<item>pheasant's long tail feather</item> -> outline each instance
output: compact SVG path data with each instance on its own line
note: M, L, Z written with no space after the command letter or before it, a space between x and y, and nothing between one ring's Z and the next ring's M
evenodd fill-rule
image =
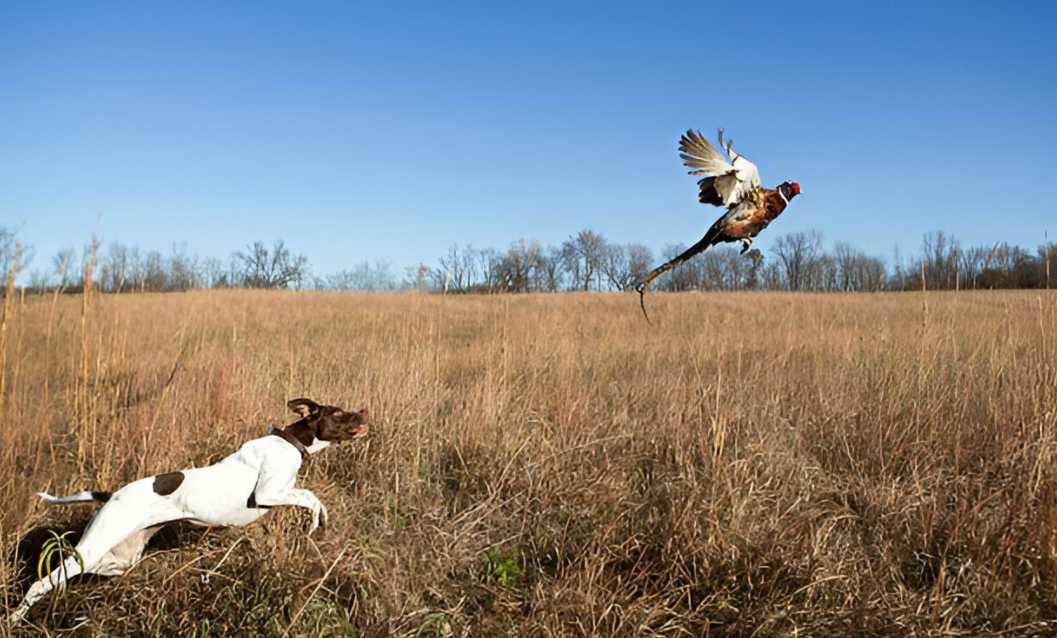
M636 288L640 296L640 306L647 323L651 323L645 308L644 301L645 294L652 282L661 275L695 256L716 243L716 239L719 234L719 230L715 226L707 232L703 238L672 259L652 270Z

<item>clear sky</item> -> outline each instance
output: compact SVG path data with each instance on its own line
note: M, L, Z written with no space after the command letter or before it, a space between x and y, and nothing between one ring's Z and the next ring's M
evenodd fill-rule
M812 228L881 256L918 249L923 232L945 229L969 245L1003 240L1031 247L1057 235L1057 3L697 2L498 3L218 2L0 2L0 225L15 229L38 253L32 268L43 268L61 246L83 246L92 234L163 252L184 240L193 254L225 257L251 241L282 238L323 274L366 260L387 259L399 270L418 261L433 263L453 243L502 248L521 236L555 244L584 227L617 242L641 242L654 249L698 239L720 210L701 206L675 151L679 134L691 126L709 134L722 125L741 152L758 164L766 187L793 178L805 193L756 243L763 251L783 232Z

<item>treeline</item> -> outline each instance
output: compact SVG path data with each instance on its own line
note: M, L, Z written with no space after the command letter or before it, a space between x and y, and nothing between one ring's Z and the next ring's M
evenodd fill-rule
M0 273L26 274L21 280L29 291L81 291L89 263L93 287L108 293L177 291L204 288L272 288L381 291L415 290L425 292L496 294L534 292L632 290L654 266L681 253L685 245L670 245L658 256L643 244L615 244L592 230L581 230L558 245L544 245L534 240L519 239L503 250L454 245L432 265L422 263L397 274L388 261L360 262L332 274L314 274L306 256L294 253L279 239L270 245L257 241L223 259L193 255L184 244L174 244L168 252L146 251L118 242L93 241L80 250L70 247L59 251L43 266L31 267L36 260L32 247L19 246L14 232L0 227ZM734 245L715 246L657 280L654 288L667 291L717 290L864 291L942 289L1049 288L1057 263L1057 244L1048 241L1033 251L1005 243L964 247L953 237L940 231L924 235L919 253L902 257L896 249L890 261L840 241L828 247L818 231L800 231L777 236L767 253L754 249L742 255Z
M742 255L738 246L724 245L711 248L657 280L655 289L668 291L711 290L872 291L922 289L1048 288L1051 265L1057 265L1057 244L1047 242L1034 252L1004 243L963 248L956 239L940 231L924 235L920 253L903 259L896 250L890 264L879 256L870 255L843 241L827 247L819 231L801 231L778 236L766 255L756 248ZM670 245L658 256L641 244L616 244L589 230L583 230L555 247L524 239L512 243L505 251L454 246L428 271L428 289L458 293L500 293L610 290L631 291L653 267L681 253L686 245Z
M96 289L114 293L172 291L220 287L270 288L303 287L308 275L308 262L304 255L293 255L281 240L270 248L258 241L232 254L226 262L212 257L201 258L189 252L185 243L174 244L168 254L155 250L145 252L117 241L104 245L98 241L93 241L81 250L71 247L57 251L46 267L28 268L31 262L24 259L19 268L28 271L27 285L32 289L58 289L76 292L84 286L83 274L91 263L93 285Z
M940 232L924 235L920 255L903 264L897 258L891 287L902 289L912 288L924 279L929 287L937 289L972 288L1049 288L1057 285L1057 247L1057 243L1047 241L1033 251L1003 242L987 246L980 245L963 248L955 238Z
M104 243L95 239L79 250L74 247L64 248L51 257L47 265L34 267L33 247L20 246L13 231L0 228L0 272L9 273L13 266L16 275L25 273L25 287L31 291L81 292L84 285L84 274L90 263L92 284L95 289L110 293L163 292L210 288L269 288L384 291L400 289L404 284L394 277L388 262L362 263L336 273L321 276L313 275L307 257L292 252L281 239L270 245L257 241L233 253L225 260L192 254L185 243L175 243L167 253L156 250L146 251L118 242Z

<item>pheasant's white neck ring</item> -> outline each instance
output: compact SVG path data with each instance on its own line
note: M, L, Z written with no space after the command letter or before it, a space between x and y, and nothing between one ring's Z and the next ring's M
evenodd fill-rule
M785 196L780 186L777 190L780 196L783 200L786 206L789 204L789 201Z

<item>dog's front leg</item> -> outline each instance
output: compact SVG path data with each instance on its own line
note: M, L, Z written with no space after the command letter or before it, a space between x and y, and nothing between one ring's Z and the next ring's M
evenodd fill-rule
M292 488L272 493L256 493L255 498L258 506L270 507L288 505L302 507L308 509L312 512L312 524L308 534L310 534L320 526L321 518L323 525L326 525L328 516L326 508L314 493L307 489Z

